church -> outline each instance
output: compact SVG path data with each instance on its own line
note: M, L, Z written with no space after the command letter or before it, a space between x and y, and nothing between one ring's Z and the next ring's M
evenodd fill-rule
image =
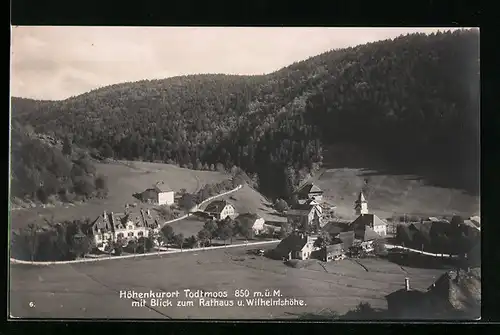
M357 201L356 199L354 206L355 212L358 217L351 223L354 228L360 228L369 227L379 235L383 237L387 235L387 223L374 214L370 214L368 208L368 203L362 191L358 195Z

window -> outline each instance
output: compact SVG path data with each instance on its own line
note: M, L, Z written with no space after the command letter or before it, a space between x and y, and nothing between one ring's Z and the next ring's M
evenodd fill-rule
M129 232L128 235L128 237L133 237L134 235L134 233L133 232Z
M140 237L143 236L144 233L141 231L139 232L138 233L139 238Z

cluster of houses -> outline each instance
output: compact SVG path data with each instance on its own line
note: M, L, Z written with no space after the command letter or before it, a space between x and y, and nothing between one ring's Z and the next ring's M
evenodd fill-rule
M200 211L194 214L199 216L217 221L221 221L227 218L235 219L237 221L245 221L252 230L254 235L259 235L263 233L265 229L265 220L256 214L254 213L244 213L238 214L235 206L228 201L224 200L214 200L207 205L204 211Z
M329 261L344 257L346 253L355 250L368 252L373 251L373 242L387 235L387 223L374 214L369 213L367 200L361 191L354 205L357 218L353 221L334 221L326 222L323 214L326 208L318 203L322 198L322 191L316 185L307 185L299 191L299 203L287 212L287 218L292 227L300 227L293 231L291 235L282 240L275 250L275 255L287 259L297 259L302 260L313 258ZM330 234L331 240L328 245L320 247L314 244L320 231ZM312 226L317 229L305 229Z

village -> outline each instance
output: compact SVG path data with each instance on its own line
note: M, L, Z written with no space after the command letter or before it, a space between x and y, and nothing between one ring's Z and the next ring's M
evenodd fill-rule
M268 222L254 213L238 213L234 204L227 200L210 199L205 206L194 205L186 214L204 222L203 227L196 236L178 238L167 223L177 220L163 221L155 207L178 207L179 196L159 182L147 189L137 198L154 207L145 209L132 206L122 213L105 212L81 230L92 243L92 251L83 257L118 256L128 253L159 251L189 248L209 247L219 245L211 240L223 240L226 246L233 243L251 246L252 242L266 240L278 242L275 248L249 249L250 254L283 262L289 266L299 268L304 264L313 260L333 264L348 259L355 261L362 258L383 258L404 266L412 262L420 262L420 267L429 267L436 260L455 270L447 271L425 291L415 290L410 286L411 276L406 277L401 289L386 296L389 312L402 317L412 315L422 308L432 313L447 309L460 314L466 307L457 302L457 306L446 305L451 298L441 292L452 292L454 285L462 285L480 265L480 218L474 217L463 220L456 215L450 219L431 217L412 222L389 223L370 212L367 198L361 189L352 208L356 217L353 221L340 219L335 216L335 206L323 200L323 191L313 183L307 183L295 192L295 203L290 204L276 203L277 211L287 220L280 223Z
M277 222L268 221L254 213L238 213L234 204L227 200L210 200L202 210L198 204L187 210L185 216L191 216L205 223L203 227L196 235L191 236L192 244L178 239L168 229L168 222L177 220L164 221L159 210L155 208L137 209L137 203L132 207L128 206L123 213L104 212L81 230L92 242L93 250L119 255L118 246L125 247L129 244L137 244L139 240L149 245L143 253L152 249L165 250L172 248L210 246L209 240L217 239L234 242L244 240L245 244L254 239L280 239L281 241L276 248L266 253L267 256L283 260L298 260L317 259L327 263L347 257L366 257L393 245L406 247L420 251L433 251L430 239L432 234L446 234L447 227L451 226L450 219L431 217L415 222L389 223L369 211L368 202L362 190L352 207L356 217L353 221L336 218L335 213L335 206L323 200L323 191L312 183L307 183L295 192L295 203L283 205L276 202L277 212L287 221ZM146 189L139 197L143 203L162 208L169 207L178 209L179 197L162 182L158 182L151 188ZM457 223L465 236L480 236L480 217L473 217ZM434 252L445 254L444 250ZM476 245L469 245L470 250Z

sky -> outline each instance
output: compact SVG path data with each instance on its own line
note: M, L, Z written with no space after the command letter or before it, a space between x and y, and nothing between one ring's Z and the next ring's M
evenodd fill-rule
M296 61L300 61L332 49L342 48L395 37L405 33L419 32L430 33L438 31L452 30L460 28L337 28L251 27L245 28L229 27L114 27L13 26L11 36L11 96L48 100L59 100L84 93L96 88L118 83L148 79L160 79L181 75L207 73L246 74L250 75L270 73Z

